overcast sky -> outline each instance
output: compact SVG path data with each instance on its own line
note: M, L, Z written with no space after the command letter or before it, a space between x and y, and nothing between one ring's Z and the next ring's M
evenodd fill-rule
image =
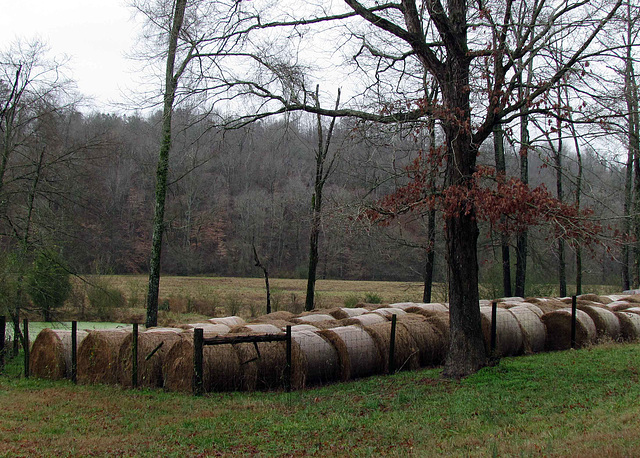
M131 51L133 43L139 32L132 20L132 9L127 7L126 0L22 0L16 1L0 0L0 49L6 49L9 43L17 38L29 40L37 36L49 45L51 56L67 55L71 59L69 67L81 93L86 96L92 97L97 108L101 110L112 111L110 102L119 102L123 100L122 91L132 87L134 64L125 57L126 53Z

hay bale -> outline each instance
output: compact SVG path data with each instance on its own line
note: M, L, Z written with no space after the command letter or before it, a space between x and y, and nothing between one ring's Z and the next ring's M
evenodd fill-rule
M405 310L416 305L416 303L412 302L403 302L399 303L394 303L389 305L390 308L395 308L403 310Z
M82 384L94 384L98 383L109 384L118 384L118 354L120 348L130 331L123 329L110 329L106 330L91 330L78 348L78 382Z
M589 293L585 294L582 294L577 296L577 300L580 300L594 302L601 304L603 304L601 297L601 296L595 294Z
M624 312L632 313L640 315L640 307L633 307L625 309L624 308Z
M265 319L259 318L258 320L248 323L251 325L266 324L274 326L283 331L285 330L287 326L293 326L294 324L293 322L285 320L271 319Z
M630 295L620 298L619 300L633 303L638 304L640 303L640 295Z
M571 325L572 313L571 309L566 308L543 314L541 318L547 329L547 338L545 344L545 350L565 350L571 348ZM576 328L576 345L579 349L595 341L597 333L593 320L583 311L577 309Z
M410 319L404 319L398 323L398 327L406 329L415 342L419 351L419 360L420 366L424 367L441 365L444 361L449 346L449 342L441 332L436 329L433 324L429 322L427 318L417 314L418 318Z
M396 326L395 345L395 353L394 357L396 370L414 370L420 367L419 355L419 351L416 343L409 332L406 327ZM381 364L380 372L385 373L389 371L390 365L389 355L391 340L391 322L386 322L363 327L374 340L377 346L381 359Z
M567 304L557 299L553 298L528 298L524 301L533 304L540 309L543 313L547 313L565 308Z
M298 359L292 356L292 365L295 370L301 376L295 378L293 388L300 389L310 385L332 382L340 378L340 362L336 348L325 338L313 330L297 330L292 332L292 338L300 350Z
M540 317L545 313L538 306L531 303L525 302L521 302L517 304L519 305L510 306L509 305L508 310L512 310L515 308L526 308L537 315L539 317Z
M364 308L355 308L343 307L339 307L335 309L331 309L329 314L338 320L346 319L349 318L361 315L368 312L368 310Z
M394 314L398 317L406 315L407 312L403 310L395 308L387 307L383 308L377 309L375 311L371 312L382 316L386 318L388 319L386 320L391 320Z
M328 314L313 313L315 314L302 315L296 318L292 319L293 322L297 324L312 324L320 322L326 322L337 321L336 318Z
M602 302L605 304L616 301L621 300L626 295L602 295L601 298L607 300L607 302Z
M527 304L514 307L509 309L518 322L522 333L523 341L523 351L528 354L543 351L546 339L546 328L540 319L542 313L539 308L531 304Z
M33 343L30 350L30 360L29 369L31 374L36 377L55 380L71 377L71 354L72 352L71 331L65 330L54 330L46 328L41 331L36 338ZM77 347L87 336L87 331L77 331Z
M371 313L367 313L365 314L342 320L341 324L344 326L358 325L359 326L367 326L388 321L386 318L379 314Z
M203 333L206 335L224 335L230 332L230 327L226 325L222 324L216 324L209 322L205 322L203 323L194 323L182 325L180 327L185 330L192 330L198 328L203 329Z
M242 374L238 355L233 346L226 344L220 345L207 345L203 347L203 388L204 392L233 391L241 388ZM171 347L163 362L164 387L168 390L191 393L193 389L194 363L194 352L193 333L182 335L182 338Z
M318 331L318 333L327 339L336 349L340 361L341 369L341 379L345 380L372 375L381 369L381 358L374 340L362 327L354 325L329 329Z
M241 325L245 323L244 319L238 316L228 316L230 317L226 317L214 318L208 320L208 321L214 324L222 324L226 325L230 327Z
M164 381L164 376L162 372L164 358L174 344L178 342L181 338L181 330L154 328L138 334L138 387L162 388ZM133 334L129 332L120 347L118 354L119 363L118 368L118 383L126 387L130 387L132 383L132 342Z
M629 309L634 307L635 304L620 300L618 301L614 301L609 303L605 305L606 308L612 311L621 311Z
M491 300L481 299L483 300L479 300L479 305L480 307L487 306L491 306Z
M619 321L620 327L620 334L622 339L629 341L635 341L640 339L640 314L631 313L624 311L626 312L614 312Z
M499 302L524 302L524 298L523 297L519 297L514 296L510 297L503 297L496 300Z
M619 321L613 312L605 308L587 305L577 305L578 309L583 311L588 314L593 321L596 328L597 336L600 339L605 338L610 338L616 341L620 336L620 325Z
M270 389L284 386L286 366L286 342L262 342L256 344L248 343L232 344L237 353L242 371L241 384L242 388L249 391L260 389ZM292 386L299 386L301 377L300 370L301 364L293 364L292 371ZM297 362L301 359L299 346L292 341L292 360Z
M521 329L518 321L513 314L506 309L496 308L496 336L495 351L497 356L510 356L522 353L523 349L523 338ZM490 351L491 341L491 331L492 307L480 307L482 327L487 353Z
M266 314L259 317L252 322L267 322L275 320L289 321L296 316L296 315L288 311L283 310L281 311L277 311Z
M246 324L242 325L234 326L230 329L230 334L240 334L238 333L247 334L278 334L282 333L282 329L272 324L264 323L252 324Z
M314 332L320 330L316 326L308 324L296 324L298 325L293 325L291 329L293 334L295 332L305 331L309 331Z
M439 303L431 303L427 304L418 304L405 310L408 313L420 314L421 315L427 317L431 316L435 314L444 313L448 313L448 309L443 304Z

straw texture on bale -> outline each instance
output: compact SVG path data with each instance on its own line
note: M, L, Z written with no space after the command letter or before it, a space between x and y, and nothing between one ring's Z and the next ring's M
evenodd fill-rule
M587 305L577 305L578 309L583 311L588 314L593 321L596 328L598 338L608 337L615 340L620 337L620 324L618 319L614 313L606 308Z
M203 347L203 390L207 392L228 391L241 389L242 373L237 353L231 345L227 344L207 345ZM194 372L194 347L193 334L185 334L178 342L173 345L165 357L163 362L164 388L171 391L192 392Z
M108 330L94 330L90 331L79 347L77 357L77 379L79 383L86 384L93 384L97 383L110 384L118 384L118 356L120 348L130 331L123 329L110 329Z
M381 315L374 313L368 313L361 315L342 320L342 324L345 326L356 325L363 326L367 326L388 321L386 318Z
M433 326L442 336L444 340L448 343L450 339L450 326L449 313L440 313L432 315L426 318L427 322Z
M503 297L496 300L499 302L524 302L524 298L522 297L512 296L510 297Z
M283 386L285 377L286 365L286 342L262 342L255 345L251 343L242 343L233 345L237 353L242 371L242 378L241 387L249 392L258 389L269 389ZM299 346L292 341L292 383L293 387L302 385L301 379L300 362L301 358Z
M449 346L449 342L442 333L435 328L432 323L429 322L427 318L417 315L420 318L406 319L398 322L398 327L405 328L414 340L419 351L419 360L420 366L424 367L441 365L444 361Z
M544 313L537 305L530 303L526 302L522 302L517 305L507 308L510 310L517 307L520 308L526 308L537 315L539 317L541 317Z
M361 315L368 312L368 310L364 308L357 308L341 307L337 307L339 308L331 309L328 313L335 318L339 320L353 317Z
M623 296L625 297L619 299L619 300L629 302L636 303L636 304L640 303L640 295L631 295L627 296Z
M448 309L444 305L440 303L430 303L426 304L417 304L404 310L408 313L414 313L422 315L428 317L437 313L448 313Z
M248 324L252 325L265 324L272 325L276 327L282 331L286 329L286 326L292 326L295 324L292 322L287 320L271 319L266 319L260 318Z
M640 339L640 315L632 313L626 312L614 312L619 320L622 339L629 341L635 341Z
M71 331L63 330L52 330L47 328L40 332L31 346L30 361L29 369L31 374L36 377L54 380L62 379L71 376L71 354L72 350L71 339ZM77 340L78 346L87 335L87 331L77 331Z
M547 329L547 338L545 344L545 350L565 350L571 348L571 328L572 310L566 308L547 313L541 318ZM596 339L597 333L593 320L584 311L576 310L576 345L579 349L591 343Z
M318 333L329 340L336 349L340 360L341 368L341 378L345 380L372 375L381 367L381 357L377 347L372 337L361 326L347 326L323 330L319 331Z
M222 324L226 325L230 327L241 325L245 323L244 319L238 316L228 316L230 317L226 317L214 318L208 320L208 321L214 324Z
M309 331L314 332L319 330L320 329L315 326L310 324L296 324L291 327L292 332Z
M518 321L513 314L506 309L496 308L496 337L495 350L496 356L509 356L521 354L523 350L523 338L521 329ZM491 339L491 329L492 311L491 307L480 307L482 327L487 353L490 351Z
M605 305L606 308L612 311L621 311L626 310L633 307L635 304L624 301L618 300L620 301L614 301L609 303Z
M577 300L581 300L594 302L602 304L602 297L598 295L589 293L590 294L585 294L579 295L577 296Z
M173 330L165 330L155 329L143 332L138 335L138 385L144 387L159 388L163 386L164 378L162 371L164 358L174 344L178 342L182 337L180 333ZM122 386L129 387L132 383L132 333L128 333L121 345L119 350L118 381Z
M617 301L622 299L626 295L605 295L601 296L601 298L609 300L606 303Z
M292 333L292 339L297 345L300 350L298 359L292 355L292 365L296 373L301 374L296 379L293 388L302 388L311 385L331 382L340 379L340 362L336 348L325 338L319 334L311 330L298 330Z
M292 321L298 324L313 324L319 322L336 321L336 318L328 314L313 313L315 314L302 315L296 318L292 319Z
M282 330L278 327L272 324L262 323L263 324L248 324L235 326L231 328L230 333L233 334L243 333L258 334L277 334L282 333Z
M523 349L526 354L539 352L544 350L546 338L546 328L540 319L542 313L540 309L530 304L513 307L509 309L518 322L521 329L523 340ZM538 313L532 309L537 309Z
M416 303L412 302L403 302L399 303L394 303L389 305L390 308L395 308L403 310L405 310L410 307L412 307L416 305Z
M396 370L414 370L420 367L418 346L406 327L396 326L394 357ZM381 357L381 363L380 372L387 373L390 367L390 356L391 332L392 322L386 322L364 327L364 328L374 340L378 348L378 351Z
M371 313L374 313L380 315L390 320L392 319L392 315L394 315L394 314L398 317L405 315L408 313L403 310L396 308L386 307L384 308L377 309Z
M269 321L278 320L289 321L296 316L293 313L288 311L283 310L281 311L277 311L267 314L263 315L259 317L253 321Z

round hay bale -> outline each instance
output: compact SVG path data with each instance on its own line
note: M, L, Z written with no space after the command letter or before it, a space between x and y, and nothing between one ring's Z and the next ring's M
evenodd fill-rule
M341 321L344 326L358 325L359 326L367 326L388 321L386 318L379 314L373 313L368 313L361 315L357 316Z
M272 324L263 323L263 324L257 323L259 324L246 324L242 325L234 326L230 329L230 334L246 333L247 334L277 334L282 333L282 330L278 327Z
M625 309L624 308L624 312L632 313L640 315L640 307L633 307Z
M496 300L499 302L524 302L524 298L523 297L519 297L514 296L510 297L503 297Z
M581 300L599 303L601 304L603 303L601 300L601 296L595 294L589 293L585 294L582 294L577 296L577 300Z
M118 353L120 348L130 331L123 329L109 329L107 330L95 330L89 331L79 348L77 358L78 382L82 384L94 384L98 383L109 384L118 384Z
M523 338L521 329L518 321L513 314L506 309L496 308L496 336L495 351L497 356L510 356L522 353L523 349ZM491 342L491 329L492 311L491 307L480 307L482 326L487 354L490 350Z
M604 295L599 297L603 298L601 299L605 299L608 301L606 302L602 302L606 304L607 303L616 301L620 300L624 297L626 296L622 295Z
M633 303L638 304L640 303L640 295L628 295L630 296L625 296L619 299L619 300Z
M597 336L600 339L605 338L610 338L616 341L620 336L620 325L619 321L613 312L605 308L586 305L577 305L578 309L588 314L593 321L596 328Z
M271 389L284 386L285 375L286 371L286 342L262 342L257 344L257 352L255 344L249 343L233 344L238 356L242 370L242 385L245 390L265 389ZM301 364L293 362L292 371L292 386L298 386L302 383L298 380L300 377L300 368ZM299 346L292 341L292 361L300 361L301 358Z
M263 315L259 317L252 322L267 322L275 320L289 321L296 316L296 315L288 311L283 310L281 311L277 311L267 314Z
M515 308L526 308L537 315L539 317L540 317L545 313L538 306L531 303L525 302L521 302L517 305L508 307L508 310L512 310Z
M302 315L296 318L292 319L293 322L297 324L312 324L320 322L337 321L332 315L326 314L315 313L315 314Z
M543 314L541 318L547 329L547 338L545 344L545 350L565 350L571 348L571 324L572 314L571 309L566 308ZM592 343L596 339L597 333L593 320L583 311L577 309L576 322L576 347L581 348Z
M626 310L632 308L635 304L620 300L618 301L614 301L609 303L605 305L606 308L612 311L621 311Z
M226 325L230 327L241 325L245 323L244 319L238 316L228 316L230 317L226 317L214 318L208 320L208 321L214 324L222 324Z
M174 344L178 342L181 338L180 330L155 328L138 334L138 387L162 388L164 381L164 377L162 371L163 361L165 356ZM126 337L123 341L119 349L118 356L119 361L118 368L118 383L129 388L132 384L132 345L133 333L128 333Z
M640 315L638 314L626 312L614 312L620 323L621 338L627 341L635 341L640 339Z
M422 315L428 317L437 313L448 313L448 309L444 305L440 303L430 303L428 304L416 304L412 307L405 309L406 313L414 313Z
M328 313L338 320L345 319L361 315L368 312L368 310L364 308L358 308L341 307L334 309Z
M297 368L300 375L292 387L299 389L315 384L329 383L339 379L340 375L340 362L336 348L324 337L312 330L292 330L292 338L300 350L300 358L295 360L292 356L292 365Z
M265 324L272 325L276 327L282 331L286 329L287 326L292 326L295 324L290 321L274 319L265 319L259 318L259 319L248 324L252 325Z
M203 388L204 392L233 391L241 388L242 374L237 352L231 345L226 344L220 345L207 345L203 347ZM193 334L185 334L180 340L173 345L165 357L163 363L164 385L166 390L191 393L193 389L194 363L194 351Z
M293 334L295 332L305 331L309 331L314 332L320 330L316 326L308 324L296 324L298 325L293 325L291 329Z
M72 351L71 336L71 331L65 330L55 330L44 328L38 335L31 346L30 353L29 370L34 377L56 380L70 377L71 373L71 355ZM87 331L77 331L77 347L87 336Z
M419 360L420 366L424 367L441 365L444 361L449 344L441 332L436 329L428 320L427 318L417 315L420 318L412 319L408 319L398 322L398 326L407 330L415 342L419 351Z
M210 322L205 322L203 323L194 323L182 325L183 329L188 330L192 330L198 328L203 329L203 333L206 335L224 335L230 332L230 327L226 325L222 324L214 324Z
M528 298L524 301L533 304L540 309L543 313L547 313L565 308L567 304L559 300L552 298Z
M482 299L480 300L479 301L479 305L480 307L487 306L491 306L491 300Z
M318 333L324 337L334 345L338 354L341 366L341 379L349 379L368 376L374 374L381 366L381 358L376 345L372 337L361 326L346 326L318 331Z
M383 308L377 309L375 311L371 312L382 316L386 318L388 319L386 320L391 320L394 314L398 317L406 315L407 312L403 310L395 308L387 307Z
M403 310L405 310L416 305L416 303L412 302L402 302L398 303L394 303L389 305L390 308L395 308Z
M395 366L396 370L414 370L420 367L419 354L417 344L408 331L406 327L396 325L396 330L394 352ZM389 372L390 366L390 361L389 356L391 341L391 322L386 322L363 327L374 340L377 346L381 359L381 366L380 371L384 373Z
M523 346L524 352L528 354L543 351L546 339L546 328L540 319L542 313L539 308L531 304L527 304L514 307L509 309L518 322L521 329L523 340Z

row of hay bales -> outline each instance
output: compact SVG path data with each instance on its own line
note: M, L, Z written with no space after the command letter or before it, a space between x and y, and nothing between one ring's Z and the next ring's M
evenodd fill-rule
M287 325L292 326L292 387L297 388L388 372L392 314L397 316L395 366L402 371L438 365L444 361L449 344L449 318L447 304L398 303L390 306L366 306L354 308L338 308L294 315L283 311L265 315L249 323L238 317L215 318L203 323L188 324L173 328L153 328L140 333L138 343L138 386L191 392L193 372L193 328L203 328L205 336L265 334L281 333ZM496 354L502 356L570 348L571 299L537 299L505 298L498 303ZM227 391L266 389L282 386L286 365L286 349L285 342L247 343L204 346L204 391ZM115 329L78 332L78 382L86 384L99 383L132 386L132 334L131 330ZM587 295L579 297L576 342L581 347L601 339L640 339L640 298ZM42 331L33 343L30 370L33 375L53 379L68 377L70 369L71 340L69 331L47 330ZM491 307L484 301L481 305L482 326L488 350L491 324Z

